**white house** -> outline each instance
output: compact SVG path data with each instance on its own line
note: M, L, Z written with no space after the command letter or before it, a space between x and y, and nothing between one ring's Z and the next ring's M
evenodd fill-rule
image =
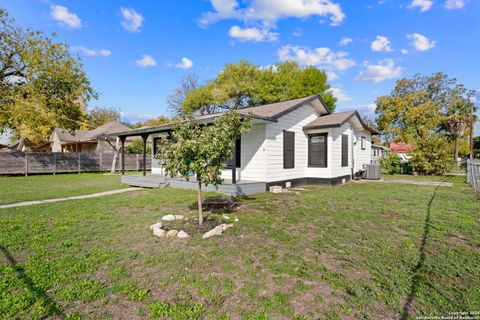
M221 174L224 179L223 192L231 194L245 193L245 194L267 190L269 186L277 185L286 186L295 186L307 184L322 184L335 185L349 181L353 173L362 169L364 164L371 164L371 136L377 132L365 124L357 112L345 112L331 113L319 96L316 95L302 98L264 105L239 109L240 114L251 116L251 129L236 142L235 156ZM153 149L155 154L160 135L172 130L172 124L136 129L118 134L121 139L134 135L153 136ZM139 181L149 181L156 176L161 177L163 172L160 163L154 159L152 166L152 175L137 179L137 184L132 176L125 176L124 182L134 185L140 185ZM208 123L222 113L196 117L197 121ZM171 186L187 187L185 180L179 184L179 179L164 181Z

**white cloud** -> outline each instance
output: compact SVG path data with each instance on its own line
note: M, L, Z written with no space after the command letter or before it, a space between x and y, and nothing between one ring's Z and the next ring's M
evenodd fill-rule
M303 30L300 28L296 28L292 33L293 36L297 37L301 37L303 34Z
M388 52L393 51L390 40L386 37L378 35L375 40L371 43L371 49L376 52L383 52L381 51Z
M82 24L81 20L76 14L69 12L68 8L63 6L57 5L53 5L49 8L51 9L50 14L50 15L54 20L58 21L61 25L65 25L71 28L79 28L83 25Z
M388 79L397 78L401 76L403 68L395 66L395 63L393 59L385 59L375 64L371 64L367 62L364 63L364 69L356 76L355 80L360 81L378 83Z
M121 10L121 14L124 20L121 23L122 27L126 30L130 32L139 32L142 25L144 21L144 17L140 14L135 11L135 10L121 7L123 8L119 9Z
M175 66L173 67L184 69L188 69L192 67L193 67L193 63L189 58L185 57L184 56L181 60L181 63L173 65Z
M413 9L418 7L419 9L420 7L420 12L424 12L430 10L433 4L433 1L431 0L413 0L409 6L409 8Z
M100 56L107 57L111 55L111 51L106 49L99 49L101 50L92 49L82 46L78 46L76 47L72 47L72 51L75 52L77 52L85 56Z
M345 19L345 15L340 5L329 0L254 0L248 1L242 8L238 0L211 0L214 11L203 14L199 24L205 25L224 19L235 19L245 21L260 21L274 23L280 19L294 17L302 19L312 16L330 17L330 24L334 26L338 25Z
M157 65L156 61L149 55L142 55L142 58L138 60L136 60L136 64L141 67L145 68L148 67L152 67Z
M423 35L416 33L412 34L407 34L407 38L412 40L409 44L414 47L417 51L426 51L435 47L436 43L436 41L429 40L428 38Z
M449 10L460 9L464 7L465 5L465 1L463 0L447 0L445 3L444 7Z
M339 78L339 77L335 72L331 71L327 72L326 73L328 81L332 81L340 79Z
M326 69L328 71L343 71L355 66L355 62L351 59L347 59L347 52L334 52L329 48L323 47L312 49L290 45L285 45L278 50L278 56L281 61L295 61L301 65L316 66Z
M229 31L229 35L234 38L240 41L248 41L257 42L270 41L274 41L278 40L278 33L270 32L268 26L261 29L255 27L249 28L242 28L236 25L231 27Z
M409 54L409 50L407 49L401 49L401 53L404 55L405 55Z
M353 98L346 93L342 88L337 87L333 87L329 89L329 90L338 101L341 102L351 101Z
M347 46L347 45L352 43L354 41L350 38L348 37L344 37L340 40L339 45L342 46Z

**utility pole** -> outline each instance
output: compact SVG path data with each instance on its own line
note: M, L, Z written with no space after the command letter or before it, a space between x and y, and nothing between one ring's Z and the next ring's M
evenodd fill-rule
M470 161L474 160L473 159L473 147L474 123L474 107L472 102L470 105Z

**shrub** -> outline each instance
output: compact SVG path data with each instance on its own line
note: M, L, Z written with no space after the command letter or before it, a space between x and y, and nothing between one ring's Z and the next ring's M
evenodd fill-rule
M380 163L382 167L386 172L388 174L392 174L399 173L401 169L401 165L402 165L400 156L398 154L394 153L389 153L380 159Z
M128 154L142 154L143 152L143 140L141 139L137 139L125 146L125 152ZM151 154L151 149L150 143L149 145L147 141L147 145L146 152L147 154Z
M452 159L452 151L448 144L439 137L435 136L425 138L418 141L411 154L411 167L420 174L433 175L441 175L452 169L454 162Z

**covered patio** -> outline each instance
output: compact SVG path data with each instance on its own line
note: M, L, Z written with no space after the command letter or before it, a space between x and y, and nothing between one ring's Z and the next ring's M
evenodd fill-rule
M166 176L162 173L151 173L146 171L147 145L147 139L152 136L153 145L152 152L152 168L154 163L160 166L159 161L153 158L157 152L161 134L171 135L173 127L172 123L158 126L144 127L140 128L118 133L117 134L121 143L121 182L133 186L149 188L161 188L169 186L173 188L186 189L197 189L197 184L196 179L193 175L188 181L182 177L175 177L173 178ZM223 181L221 185L215 186L211 185L202 187L206 191L218 192L230 195L238 195L262 192L266 190L266 182L250 181L246 180L238 181L237 176L237 164L238 158L236 153L239 147L237 140L232 149L232 158L227 169L231 170L231 176ZM124 164L125 156L125 142L128 137L133 137L140 136L143 141L143 165L141 174L125 174L125 168ZM215 117L206 117L202 119L207 123Z

